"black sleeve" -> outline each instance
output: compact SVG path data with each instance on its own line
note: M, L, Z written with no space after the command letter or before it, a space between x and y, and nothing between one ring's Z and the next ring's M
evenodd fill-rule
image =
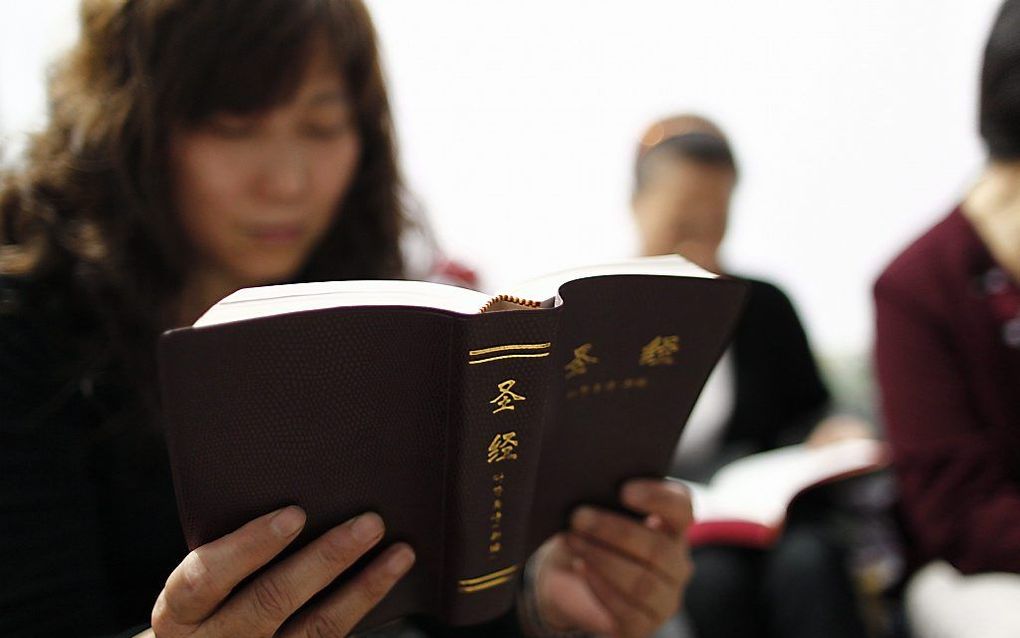
M753 452L767 450L782 444L794 443L803 440L817 421L825 415L830 406L830 394L821 376L803 327L791 301L779 288L766 282L750 281L751 287L746 309L736 332L733 345L736 374L736 401L733 415L727 428L726 442L750 442Z
M0 280L0 292L4 297L0 312L0 636L87 635L117 628L104 626L107 615L103 563L99 544L95 492L89 472L87 434L75 417L71 399L75 390L62 375L52 344L38 322L20 312L9 287Z

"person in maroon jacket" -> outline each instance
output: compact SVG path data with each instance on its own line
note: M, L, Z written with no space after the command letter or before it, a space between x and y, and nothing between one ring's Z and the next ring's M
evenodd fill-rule
M981 78L980 127L990 160L975 186L960 205L901 253L878 279L874 289L877 319L877 365L883 412L899 481L906 529L922 566L907 587L907 613L919 636L1020 636L1020 516L1020 0L1007 0L1000 9L986 48Z

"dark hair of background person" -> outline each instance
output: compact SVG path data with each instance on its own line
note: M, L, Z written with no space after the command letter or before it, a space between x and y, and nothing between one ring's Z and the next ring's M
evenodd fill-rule
M992 160L1011 161L1020 159L1020 40L1015 36L1020 30L1020 0L1006 0L999 10L985 49L980 88L980 131Z
M398 240L406 223L388 102L371 20L360 0L191 0L83 0L81 12L82 35L77 45L52 71L49 87L49 123L45 130L31 139L23 166L4 175L0 192L0 274L32 278L46 293L46 316L65 317L65 334L95 334L72 344L74 348L126 364L125 374L141 391L153 387L155 338L173 323L168 306L181 289L195 255L175 214L168 156L169 136L175 126L194 126L217 113L252 114L286 103L298 90L304 69L316 46L327 46L352 101L362 149L360 163L331 228L297 277L301 281L402 276L404 266Z
M639 146L634 166L634 176L633 195L641 192L647 183L653 166L663 159L676 160L689 160L699 164L727 168L738 174L737 164L734 153L728 140L719 128L712 122L699 116L683 115L659 121L647 131Z

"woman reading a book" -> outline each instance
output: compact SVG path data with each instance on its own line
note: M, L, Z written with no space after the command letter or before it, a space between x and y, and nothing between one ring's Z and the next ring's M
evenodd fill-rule
M4 178L0 200L0 574L0 635L95 635L152 622L149 636L344 636L414 564L414 549L400 543L386 549L344 586L305 605L382 538L385 522L370 512L344 522L268 570L251 576L292 542L304 525L305 513L294 505L256 518L236 531L188 553L181 536L159 420L154 349L160 331L191 323L215 301L242 286L311 280L398 277L404 272L399 240L405 227L388 104L370 19L360 2L348 0L83 0L81 39L51 78L49 127L32 140L24 166ZM623 486L622 503L645 517L640 521L589 508L578 511L571 528L548 542L531 560L515 612L468 634L552 634L575 631L647 636L674 611L690 571L682 536L691 516L687 495L661 481L635 481Z
M673 476L706 483L716 471L739 458L807 440L809 446L871 435L866 424L852 417L828 416L831 397L818 369L804 329L794 307L784 292L769 282L744 278L750 285L747 302L730 347L711 376L688 422L673 460ZM820 508L790 523L773 547L761 550L717 543L694 548L696 572L688 591L686 609L699 638L725 638L743 636L864 636L865 632L841 546ZM633 210L645 256L677 252L712 272L724 272L719 253L727 230L731 198L738 179L738 166L728 140L716 124L698 115L682 114L653 123L642 139L635 165Z
M985 50L980 84L979 123L989 162L963 202L897 256L875 283L877 368L882 407L899 482L904 523L920 568L912 577L906 589L906 607L915 635L921 638L971 636L1020 636L1020 490L1020 214L1020 1L1009 0L1001 6Z

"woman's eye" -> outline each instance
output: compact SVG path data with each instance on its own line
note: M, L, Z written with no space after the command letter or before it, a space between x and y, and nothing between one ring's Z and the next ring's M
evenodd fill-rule
M336 139L343 136L349 132L350 128L350 123L345 119L342 121L320 122L314 122L306 123L302 128L302 132L311 139L329 140Z
M210 120L207 125L208 130L212 133L225 138L236 139L244 138L253 135L256 131L257 127L255 122L247 118L227 117L218 117Z

